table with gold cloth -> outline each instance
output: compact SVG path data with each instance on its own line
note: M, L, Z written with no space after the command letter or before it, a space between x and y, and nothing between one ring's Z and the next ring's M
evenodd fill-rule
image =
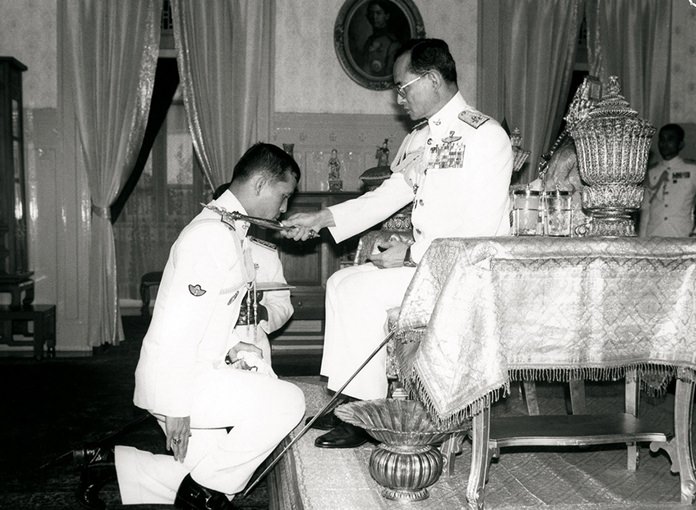
M682 501L692 502L696 487L690 450L689 431L696 359L696 240L687 239L500 237L472 239L441 239L434 242L419 265L403 301L396 326L395 350L401 381L422 400L436 421L446 423L474 417L472 441L476 442L476 418L508 390L511 380L616 380L628 372L636 373L645 388L661 391L673 376L678 376L677 398L686 411L675 417L675 436L682 479Z

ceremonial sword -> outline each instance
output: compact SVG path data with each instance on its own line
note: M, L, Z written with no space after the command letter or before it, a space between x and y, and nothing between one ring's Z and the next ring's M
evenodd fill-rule
M280 453L264 470L245 490L242 495L244 497L263 479L280 460L289 449L309 430L316 420L324 414L338 399L345 388L372 359L388 342L394 334L394 330L387 335L379 345L367 358L339 389L335 392L334 396L305 426L287 445Z
M200 203L204 207L218 213L225 219L237 221L242 221L259 226L266 229L281 231L287 231L297 227L291 226L287 226L277 220L268 219L259 217L245 215L236 211L228 211L222 208L213 205ZM319 234L312 229L309 234L309 238L314 238L319 237Z

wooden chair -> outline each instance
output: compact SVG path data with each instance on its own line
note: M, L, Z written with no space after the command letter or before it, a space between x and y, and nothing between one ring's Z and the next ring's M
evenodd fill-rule
M141 314L143 318L149 317L150 294L150 290L152 287L156 287L160 285L163 272L159 271L157 272L150 272L146 273L141 277L140 288L140 294L142 302L141 310Z
M17 308L10 305L0 305L0 329L1 335L0 342L12 346L32 345L34 350L34 358L38 360L43 359L45 345L48 358L55 358L56 333L56 305L37 304L37 305L28 305ZM12 321L33 322L33 338L29 340L16 340L13 335Z

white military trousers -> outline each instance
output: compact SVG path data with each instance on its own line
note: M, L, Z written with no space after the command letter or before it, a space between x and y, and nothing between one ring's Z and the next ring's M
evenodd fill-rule
M380 269L371 263L340 269L327 280L325 336L321 369L321 375L328 377L328 389L338 391L383 339L387 332L387 310L400 306L416 268L407 267ZM362 400L385 398L387 394L386 362L386 348L385 346L341 393Z
M184 463L177 462L171 455L157 455L131 447L119 446L115 447L115 461L122 504L172 504L182 479L190 473L194 481L208 488L225 493L230 497L244 489L256 469L281 441L298 423L304 414L304 396L301 390L293 384L264 375L225 366L211 371L200 378L191 414L191 435ZM160 426L164 429L164 421L159 419ZM226 427L234 427L228 433Z

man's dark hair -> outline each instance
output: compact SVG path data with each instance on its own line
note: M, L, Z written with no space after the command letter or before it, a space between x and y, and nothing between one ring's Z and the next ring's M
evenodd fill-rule
M406 53L410 52L410 71L415 74L424 74L429 71L437 70L447 82L457 83L457 78L456 65L446 42L439 39L411 39L402 46L395 56L395 60Z
M272 181L285 180L287 172L291 173L299 183L301 173L298 165L294 159L277 146L271 144L261 143L256 143L245 152L234 167L232 181L243 181L248 179L260 171Z
M667 131L671 131L677 135L679 142L683 142L685 138L685 132L683 128L677 124L671 123L663 126L660 130L660 132Z
M214 191L212 195L212 199L217 200L229 187L231 182L227 182L217 187Z

